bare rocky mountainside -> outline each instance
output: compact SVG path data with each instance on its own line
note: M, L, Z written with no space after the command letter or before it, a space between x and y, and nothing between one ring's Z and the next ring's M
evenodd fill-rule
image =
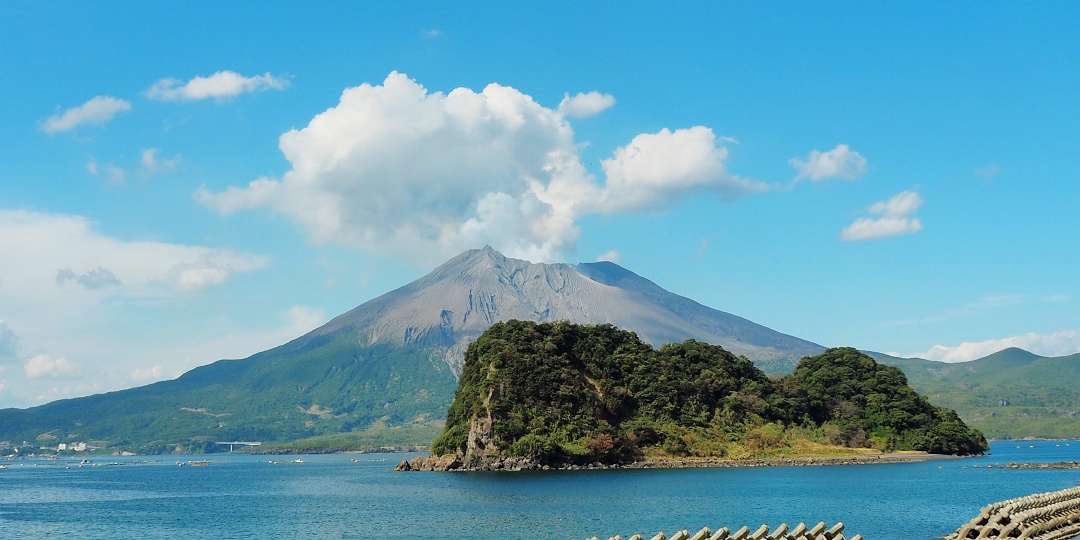
M219 441L293 441L295 449L318 450L415 443L428 444L439 432L455 391L468 345L496 322L517 319L537 322L566 321L581 324L609 323L634 332L653 346L692 339L717 345L748 358L770 373L791 372L800 357L821 353L825 348L673 294L614 263L540 264L509 258L488 247L459 254L422 278L365 303L300 338L242 360L223 360L189 371L177 379L111 393L59 401L28 409L0 409L0 441L27 441L37 448L79 442L143 453L220 450Z
M442 351L442 359L459 375L467 346L494 323L514 319L538 322L567 321L583 324L607 323L636 332L641 339L655 346L692 339L718 345L738 355L746 356L769 372L790 372L799 358L825 351L820 345L769 329L746 319L708 307L668 291L614 263L542 264L506 257L489 247L459 254L419 280L370 301L338 317L301 339L311 340L344 331L354 332L362 345L405 344Z

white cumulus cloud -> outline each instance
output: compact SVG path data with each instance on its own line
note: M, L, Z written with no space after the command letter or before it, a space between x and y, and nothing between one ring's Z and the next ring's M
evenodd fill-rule
M218 193L201 187L195 199L223 214L262 207L286 215L304 228L314 242L333 242L385 254L401 255L416 261L437 262L468 248L490 244L512 256L551 261L574 246L578 235L577 220L586 214L658 210L693 192L706 191L728 198L765 190L765 185L733 176L725 169L727 151L708 128L699 127L639 135L602 164L607 182L600 182L582 166L567 111L546 108L516 89L491 83L480 92L461 87L448 93L430 92L403 74L392 72L381 85L366 84L343 91L338 105L314 117L306 127L282 134L278 145L293 167L280 178L258 178L243 187L230 186Z
M607 181L597 205L598 209L608 213L613 212L664 208L674 199L693 191L713 191L726 198L737 198L750 193L765 191L767 187L763 184L730 175L725 168L729 150L719 145L711 129L699 126L672 132L665 128L658 133L637 135L627 146L616 149L614 157L601 161Z
M805 160L794 158L788 161L797 171L796 181L808 178L813 181L817 181L830 178L839 178L849 180L856 180L866 172L867 160L857 152L852 150L845 144L840 144L831 150L824 153L814 149L810 152Z
M40 354L32 357L24 363L24 370L27 378L32 379L46 377L58 378L59 377L69 377L78 375L80 370L80 366L62 357L54 358L46 354Z
M198 100L212 98L220 100L236 96L240 94L274 89L283 90L289 86L289 80L274 76L269 73L247 77L232 71L220 71L206 77L197 76L186 82L172 78L167 78L156 81L145 93L148 98L163 101L179 101Z
M611 107L615 104L615 97L609 94L602 94L596 91L592 91L587 93L579 93L571 97L567 92L558 107L558 111L568 117L575 118L584 118L594 116Z
M107 123L117 114L131 110L131 104L127 101L109 96L96 96L80 106L70 108L59 114L51 116L44 121L41 126L42 131L50 134L60 132L70 131L81 125L98 125Z
M1080 331L1072 330L1065 330L1047 334L1038 334L1033 332L1012 337L975 342L965 342L955 346L937 345L924 352L911 354L906 356L946 362L964 362L978 359L1011 347L1020 348L1039 355L1049 357L1066 356L1080 352Z
M875 203L869 209L869 213L882 216L878 218L861 217L857 219L842 231L841 238L846 241L857 241L870 240L914 233L922 229L921 219L910 217L923 203L923 199L917 192L905 191L887 200Z

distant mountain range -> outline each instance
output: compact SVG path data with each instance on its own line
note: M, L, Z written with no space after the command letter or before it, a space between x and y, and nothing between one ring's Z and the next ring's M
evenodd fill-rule
M1062 357L1044 357L1016 348L1009 348L980 359L961 363L944 363L914 358L904 359L877 353L869 353L880 362L900 367L908 376L909 384L936 404L954 409L971 425L979 429L989 438L1080 438L1080 390L1080 353Z
M426 444L438 431L453 396L467 345L497 321L517 319L541 322L565 320L581 324L609 323L634 332L653 345L694 339L718 345L752 360L767 373L790 373L800 357L821 353L826 348L681 297L613 263L541 264L509 258L488 247L461 253L418 280L365 303L293 341L242 360L223 360L189 371L177 379L111 393L58 401L28 409L0 409L0 441L50 446L63 442L87 442L139 452L211 451L219 441L307 441L311 448L414 442ZM913 387L939 401L928 389L936 391L964 416L966 410L947 395L948 387L975 381L948 364L884 357L908 372ZM1017 368L1043 374L1039 357ZM971 367L972 374L995 370ZM1040 375L1031 376L1035 386Z

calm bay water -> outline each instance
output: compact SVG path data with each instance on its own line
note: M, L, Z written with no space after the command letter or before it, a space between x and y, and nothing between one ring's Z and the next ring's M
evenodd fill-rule
M269 464L273 456L218 455L181 458L213 460L207 467L176 467L177 456L94 459L99 464L116 462L121 465L79 468L76 461L16 461L0 472L0 538L41 538L64 535L80 538L551 538L603 537L713 527L827 521L845 521L848 534L861 533L868 539L929 540L952 532L988 502L1080 485L1080 470L1008 470L975 468L993 463L1080 461L1080 441L993 443L989 457L884 465L724 469L569 471L534 473L394 473L390 469L406 455L302 455L303 464Z

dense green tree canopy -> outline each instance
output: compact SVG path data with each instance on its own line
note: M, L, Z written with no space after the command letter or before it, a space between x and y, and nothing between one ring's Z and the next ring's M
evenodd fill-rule
M469 347L456 396L448 412L445 432L434 442L434 453L468 453L470 431L490 417L490 439L501 454L531 457L547 462L624 462L639 459L647 452L724 456L732 443L761 449L790 442L792 434L840 446L922 450L935 453L962 454L980 453L987 448L983 435L967 427L952 411L936 408L909 387L901 370L880 364L851 348L831 349L818 356L803 358L793 375L772 380L747 360L719 347L691 340L654 349L632 333L607 325L510 321L495 324Z

